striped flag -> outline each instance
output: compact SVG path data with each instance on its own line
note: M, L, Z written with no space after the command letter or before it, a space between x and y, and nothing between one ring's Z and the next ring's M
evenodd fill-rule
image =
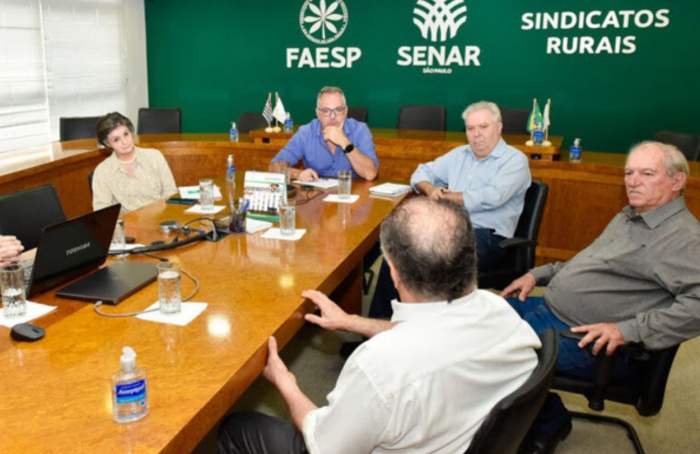
M262 113L263 117L264 117L268 124L269 127L271 123L273 118L272 104L271 101L271 93L269 93L268 96L265 106Z

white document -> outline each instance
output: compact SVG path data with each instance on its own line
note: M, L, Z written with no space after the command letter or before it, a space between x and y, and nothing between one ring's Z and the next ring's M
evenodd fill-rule
M208 303L194 302L183 302L181 305L181 312L176 314L161 314L159 310L138 315L137 318L149 321L184 326L188 324L198 316L202 312L206 309ZM159 308L160 303L156 302L147 308L147 310Z
M56 306L50 306L26 300L26 314L20 317L6 318L0 309L0 325L11 328L16 324L25 323L42 316L56 309Z
M185 187L179 187L180 198L189 199L199 200L200 196L200 190L199 186L189 186ZM222 195L221 191L219 187L215 185L214 188L214 200L222 200Z
M212 209L210 210L204 210L201 206L200 204L197 204L186 210L183 212L187 213L202 214L215 214L223 210L226 207L222 206L214 205Z
M330 202L341 203L352 204L359 200L359 195L355 194L349 196L345 198L341 198L338 194L330 194L323 199L324 202Z
M308 181L294 180L293 183L301 185L311 186L322 189L330 189L338 187L338 179L319 178L318 180L314 181Z
M369 189L370 193L373 194L392 197L394 196L398 196L411 191L412 189L410 185L391 183L384 183L373 187Z
M295 241L300 239L306 233L306 229L296 229L293 235L285 236L281 235L280 228L271 228L265 232L261 237L268 239L274 239L291 241Z

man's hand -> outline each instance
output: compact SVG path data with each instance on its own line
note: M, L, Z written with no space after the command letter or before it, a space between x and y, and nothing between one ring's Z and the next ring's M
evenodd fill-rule
M307 168L302 171L298 174L298 179L301 181L314 181L318 180L319 176L315 170L311 168Z
M310 313L305 315L305 319L310 322L318 325L326 329L339 330L347 330L350 316L344 311L334 302L321 292L313 290L304 290L301 295L310 300L321 310L321 316Z
M351 142L346 136L343 131L343 124L336 126L328 126L323 129L322 133L326 141L330 141L334 144L343 148L347 147Z
M501 297L507 298L512 296L516 292L518 292L518 299L524 302L527 297L536 285L536 278L532 273L528 272L508 285L500 294Z
M603 346L607 344L606 351L607 356L611 356L618 347L626 343L617 324L613 323L599 323L597 324L587 325L576 327L572 327L571 331L575 333L588 333L579 341L578 346L583 348L595 340L592 351L595 356L602 350Z
M20 259L20 255L24 248L20 242L13 236L0 236L0 266L7 266L18 263Z
M430 192L431 193L427 194L430 199L435 200L446 198L449 193L450 195L450 193L449 189L435 186Z
M290 383L296 385L296 380L293 374L289 371L284 363L278 355L277 343L275 338L272 335L268 340L268 356L267 363L263 371L264 377L279 389L283 388Z

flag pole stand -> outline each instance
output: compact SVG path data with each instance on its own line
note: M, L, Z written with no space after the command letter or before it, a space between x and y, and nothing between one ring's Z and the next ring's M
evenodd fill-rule
M274 132L274 128L270 126L269 126L265 128L265 132L269 133Z

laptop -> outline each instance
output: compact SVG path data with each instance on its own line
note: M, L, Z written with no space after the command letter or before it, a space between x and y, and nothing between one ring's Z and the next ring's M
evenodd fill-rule
M98 268L106 261L113 233L121 207L117 204L69 220L46 227L42 230L32 268L27 294L30 297L52 289L67 281L74 279ZM120 265L111 270L112 265L86 277L93 286L86 289L110 289L105 302L114 304L156 279L157 273L155 265L132 262L118 262ZM83 296L80 292L69 291L62 295L63 291L77 285L79 290L82 279L58 292L57 296L93 301L102 296L92 291ZM114 289L121 289L123 295L118 294ZM125 281L123 287L114 283ZM139 279L134 278L134 273L139 273Z

